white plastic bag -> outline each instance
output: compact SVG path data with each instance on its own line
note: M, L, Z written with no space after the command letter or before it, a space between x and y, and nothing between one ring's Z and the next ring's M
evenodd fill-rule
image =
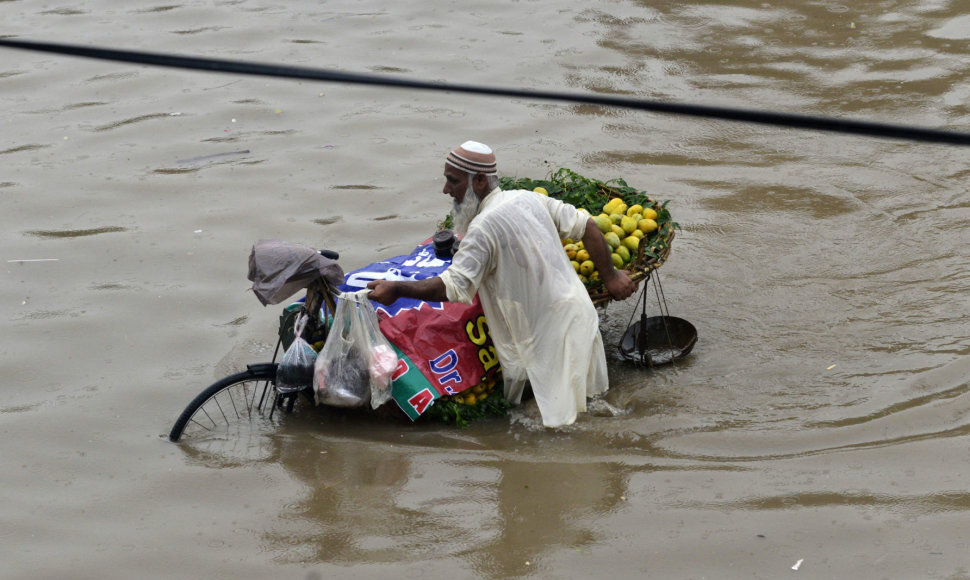
M352 293L343 293L339 296L331 328L324 346L316 360L313 376L314 391L317 403L341 407L362 407L369 401L375 410L391 398L390 379L397 367L398 359L394 349L380 331L377 316L371 303L366 297L368 290Z
M301 337L309 318L305 313L297 317L294 326L294 332L295 338L284 354L277 368L276 387L279 392L284 393L298 391L313 385L313 377L317 353L307 341Z

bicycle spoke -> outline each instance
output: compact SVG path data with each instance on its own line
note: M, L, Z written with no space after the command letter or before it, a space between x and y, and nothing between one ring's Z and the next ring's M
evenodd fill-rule
M252 411L259 408L256 403L256 397L259 390L258 382L257 384L253 389L252 394L252 398L250 399L247 393L247 406L249 410L251 417Z
M222 406L219 401L218 394L212 399L221 414L227 425L229 424L229 419L226 415L224 409L223 411Z
M193 423L206 430L207 431L211 431L214 429L204 425L198 421L194 418L194 417L190 419L191 423Z
M217 425L218 425L216 421L214 420L204 406L200 410L212 424L214 429Z
M243 386L243 392L241 398L241 405L245 411L247 419L252 419L253 413L253 407L250 401L249 394L250 389L248 384ZM253 390L254 394L258 387L254 386L252 390Z
M260 401L257 409L262 410L266 399L266 397L270 383L269 381L263 381L263 387L262 392L260 397ZM257 387L254 391L254 401L255 399L255 392L260 389Z
M237 419L241 417L238 409L236 403L235 399L231 391L226 391L227 395L232 406ZM243 388L245 395L245 385Z

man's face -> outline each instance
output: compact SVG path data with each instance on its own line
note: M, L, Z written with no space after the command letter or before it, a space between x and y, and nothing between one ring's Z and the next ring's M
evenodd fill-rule
M445 184L443 192L453 198L452 217L455 232L460 236L465 235L471 222L477 214L480 203L480 198L473 188L474 178L469 174L446 164L445 174Z
M468 188L468 183L471 176L466 172L460 170L446 163L444 173L445 181L443 193L451 196L456 203L462 202Z

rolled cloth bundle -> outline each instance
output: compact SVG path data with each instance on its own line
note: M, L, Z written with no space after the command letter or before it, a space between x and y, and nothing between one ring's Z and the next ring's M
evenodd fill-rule
M343 282L344 272L336 261L321 255L315 250L307 246L274 239L261 239L254 244L249 260L249 272L248 279L253 282L252 290L264 306L268 304L277 304L304 288L318 278L322 278L334 286Z

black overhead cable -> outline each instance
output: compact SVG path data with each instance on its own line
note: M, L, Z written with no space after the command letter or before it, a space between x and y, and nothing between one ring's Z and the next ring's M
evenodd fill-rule
M167 54L16 40L0 38L0 46L105 60L176 68L272 77L401 88L576 103L759 124L801 129L935 143L970 146L970 134L922 127L756 110L667 102L616 96L521 89L435 82L381 75L343 72L323 69L173 55Z

